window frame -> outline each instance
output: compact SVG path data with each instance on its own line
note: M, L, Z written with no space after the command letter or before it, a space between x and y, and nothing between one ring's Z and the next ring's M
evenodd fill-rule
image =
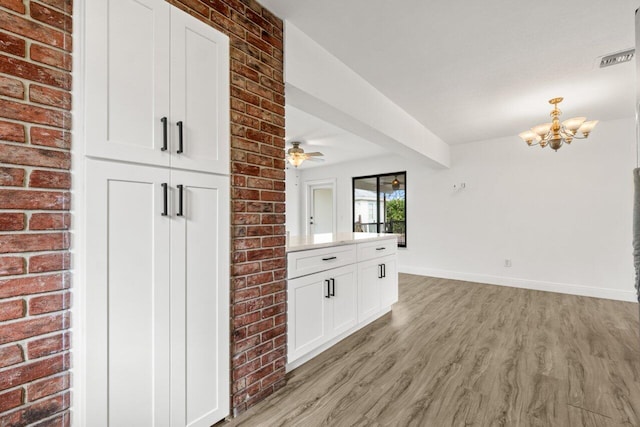
M404 175L404 243L398 242L398 247L405 248L407 247L407 181L407 173L406 170L397 172L352 177L352 231L355 232L356 219L355 198L356 189L355 184L356 180L376 178L376 229L378 234L385 234L380 231L382 221L381 210L380 190L381 186L380 183L381 179L395 176Z

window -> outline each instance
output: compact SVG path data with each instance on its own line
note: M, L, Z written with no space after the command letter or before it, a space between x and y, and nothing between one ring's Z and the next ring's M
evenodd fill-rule
M398 247L406 247L406 172L401 172L360 177L353 177L353 232L393 233L398 234Z

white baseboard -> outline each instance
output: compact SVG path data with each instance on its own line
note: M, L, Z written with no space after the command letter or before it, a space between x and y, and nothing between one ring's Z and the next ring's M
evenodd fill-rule
M634 290L627 291L571 284L540 281L508 277L477 274L427 268L408 266L398 266L399 272L403 273L465 281L494 285L504 286L551 292L600 298L631 302L638 302L636 294Z

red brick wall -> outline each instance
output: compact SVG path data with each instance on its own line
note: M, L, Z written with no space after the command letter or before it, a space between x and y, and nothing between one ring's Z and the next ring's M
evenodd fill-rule
M231 74L231 111L232 253L231 309L232 316L231 347L232 413L238 414L284 385L286 353L285 216L283 34L283 23L254 0L168 0L174 4L230 36Z
M71 0L0 0L0 425L26 425L44 420L47 426L69 425L69 334L70 278L66 271L69 267L69 210L70 168L71 51L72 7Z

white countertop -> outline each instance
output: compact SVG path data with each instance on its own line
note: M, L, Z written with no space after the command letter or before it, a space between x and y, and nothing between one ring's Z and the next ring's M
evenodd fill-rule
M291 236L287 244L286 252L293 252L305 250L343 245L353 244L361 242L380 240L394 238L398 237L394 234L384 234L356 232L343 232L338 234L327 233L297 236Z

